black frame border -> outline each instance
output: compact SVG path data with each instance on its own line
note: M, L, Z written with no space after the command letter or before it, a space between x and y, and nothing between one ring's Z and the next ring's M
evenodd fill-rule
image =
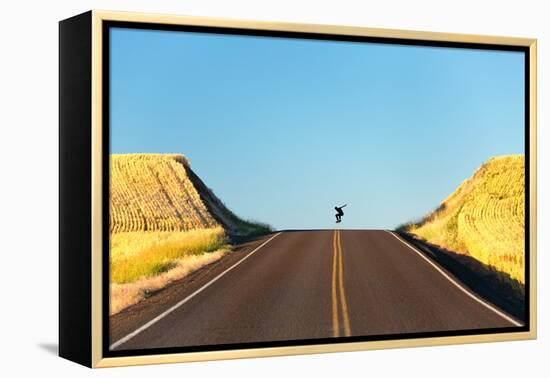
M92 338L92 305L91 301L92 281L92 273L90 267L92 235L91 231L92 213L91 172L92 156L89 152L91 145L91 118L92 76L91 72L92 50L92 12L90 11L59 22L59 189L59 254L58 269L59 285L58 324L59 356L91 368Z
M102 120L102 141L103 145L102 156L103 169L102 174L102 203L103 217L102 228L103 232L102 249L102 354L104 358L200 352L314 345L325 345L360 342L394 340L420 339L442 337L527 332L531 330L530 318L531 286L529 271L530 263L530 219L531 215L530 200L531 193L530 182L531 161L530 156L530 107L531 99L530 66L531 60L529 47L525 46L427 40L386 37L376 37L303 32L279 31L239 28L168 24L124 21L102 21L102 105L103 109ZM525 182L525 313L524 326L481 329L396 334L281 341L223 344L203 346L138 349L114 351L109 350L109 260L110 246L109 207L110 177L109 165L110 145L110 28L121 28L151 30L262 37L370 43L426 47L437 47L522 52L524 53L524 130Z

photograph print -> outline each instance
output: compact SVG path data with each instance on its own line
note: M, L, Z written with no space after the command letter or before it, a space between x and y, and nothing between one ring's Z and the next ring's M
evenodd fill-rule
M112 356L413 338L515 332L528 328L527 226L528 128L526 121L526 52L520 48L340 37L206 28L148 27L112 23L106 35L108 110L109 200L108 306L105 312L108 352Z

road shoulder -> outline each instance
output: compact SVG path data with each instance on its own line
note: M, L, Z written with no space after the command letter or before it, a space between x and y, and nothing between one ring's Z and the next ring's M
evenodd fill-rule
M498 276L502 273L496 271L469 256L440 248L416 237L408 233L399 231L394 232L405 241L418 249L425 256L437 264L466 288L480 298L496 306L522 322L525 322L525 297L512 288L507 286L500 281Z

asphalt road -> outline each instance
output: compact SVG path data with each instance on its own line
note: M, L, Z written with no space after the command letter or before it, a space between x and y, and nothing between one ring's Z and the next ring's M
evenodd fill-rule
M118 314L111 318L111 349L120 350L290 340L299 340L354 336L378 335L505 327L512 327L519 324L493 305L479 299L394 234L381 230L321 230L317 231L286 231L243 246L226 259Z

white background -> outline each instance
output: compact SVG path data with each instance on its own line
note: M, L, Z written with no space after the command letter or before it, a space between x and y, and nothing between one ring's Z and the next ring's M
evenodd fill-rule
M3 1L1 28L0 88L2 94L0 151L1 155L0 216L2 235L0 273L0 318L0 374L5 377L18 376L97 376L168 377L251 376L274 377L304 375L333 376L346 374L380 376L464 377L470 375L490 377L527 377L548 375L550 352L547 306L549 280L547 276L550 221L548 197L549 185L549 134L547 129L549 96L550 30L546 1L473 1L411 0L378 2L335 0L329 2L289 0L175 1L162 0L88 1L20 1ZM319 23L465 33L536 37L539 41L539 102L539 212L539 340L533 341L375 351L125 368L92 371L56 357L57 339L58 151L58 21L93 8L310 23Z

